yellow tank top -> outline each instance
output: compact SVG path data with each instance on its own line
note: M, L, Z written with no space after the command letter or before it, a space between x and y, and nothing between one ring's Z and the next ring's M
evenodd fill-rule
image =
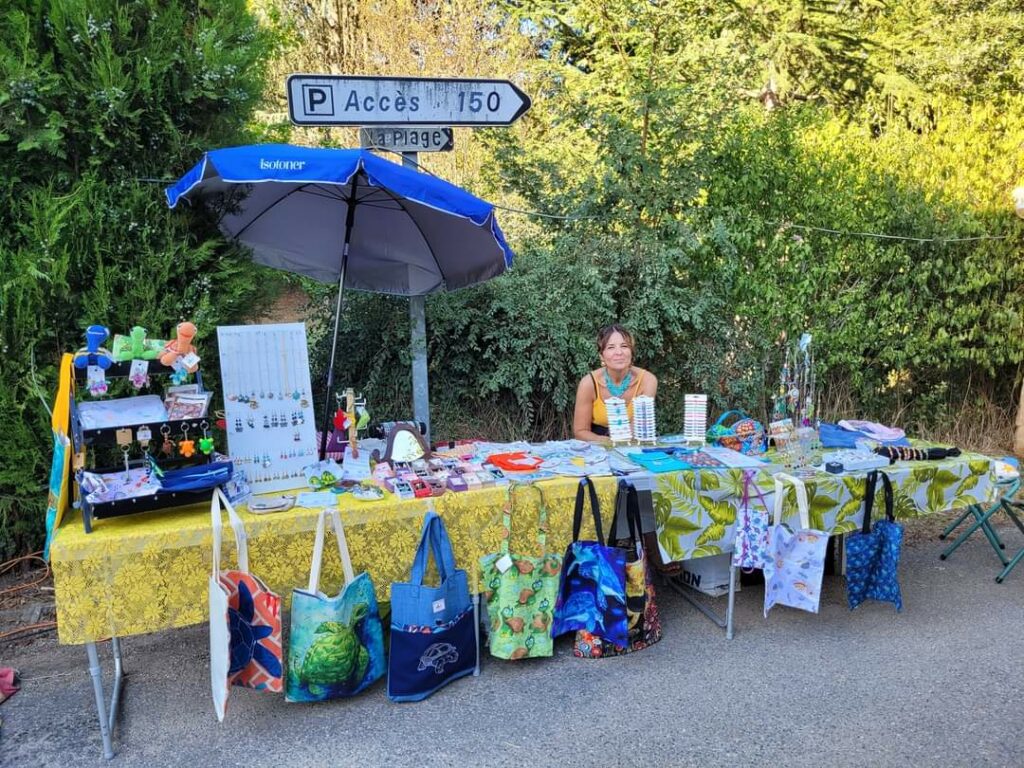
M608 417L605 403L601 396L600 390L596 378L591 374L592 381L594 385L595 393L595 397L592 410L592 424L607 428L608 424ZM628 398L627 407L628 416L632 421L633 415L633 399L637 394L643 379L643 373L641 373L638 378L631 392L626 394Z

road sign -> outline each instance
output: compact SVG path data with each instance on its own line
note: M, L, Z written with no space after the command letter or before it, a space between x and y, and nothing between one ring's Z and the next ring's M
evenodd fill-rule
M294 74L288 77L286 86L291 122L301 126L367 126L390 125L487 126L507 126L519 118L531 105L530 98L508 80L441 79L404 77L403 78Z
M359 133L362 148L379 148L402 152L450 152L454 146L453 130L447 127L390 125L384 126L361 127Z

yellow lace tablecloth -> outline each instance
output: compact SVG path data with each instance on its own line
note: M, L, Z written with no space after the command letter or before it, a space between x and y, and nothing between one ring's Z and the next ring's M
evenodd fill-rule
M92 534L85 534L79 514L69 514L55 536L51 549L60 642L73 644L198 624L207 620L207 582L212 566L212 540L209 504L95 521ZM388 600L391 582L408 578L428 500L397 500L390 496L379 502L360 502L345 494L338 499L355 572L368 571L374 580L379 600ZM240 509L249 541L250 570L289 603L291 588L307 584L318 510L294 509L281 513L257 516ZM431 501L445 520L458 565L467 571L473 589L477 591L479 557L499 549L504 488L491 488L461 493L448 493ZM548 551L562 552L571 539L572 516L578 481L570 477L539 482L549 509ZM326 546L321 588L331 593L341 585L341 569L336 546ZM611 520L616 489L615 478L594 478L606 527ZM513 531L513 549L536 551L535 528L526 524ZM525 520L536 519L535 493L516 494L517 515L524 510ZM225 516L224 568L235 566L234 538Z

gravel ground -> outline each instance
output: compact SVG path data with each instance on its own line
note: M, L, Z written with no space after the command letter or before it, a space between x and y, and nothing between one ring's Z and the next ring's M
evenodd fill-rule
M777 607L766 621L761 615L762 587L749 584L737 598L737 634L733 642L669 589L658 592L665 633L664 641L642 652L619 659L581 660L573 658L567 642L558 643L555 658L515 664L486 659L481 677L461 680L421 704L390 704L381 684L356 699L314 705L288 705L283 698L234 689L225 723L217 724L209 697L207 634L203 626L124 640L128 676L115 741L117 766L431 765L448 766L646 765L651 766L1024 766L1024 664L1016 644L1024 619L1024 565L1003 586L993 583L999 564L984 538L976 536L944 563L934 536L949 517L913 521L900 571L906 608L898 616L891 605L867 604L850 613L841 577L827 576L819 616ZM84 649L60 645L50 636L17 645L0 645L0 666L15 666L23 672L23 690L1 707L0 764L13 766L102 765L101 748ZM1024 544L1018 532L1002 526L1011 550ZM109 643L100 652L109 660Z

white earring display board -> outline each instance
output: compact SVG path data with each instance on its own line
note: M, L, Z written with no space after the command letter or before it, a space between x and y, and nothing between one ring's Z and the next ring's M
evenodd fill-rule
M317 454L315 416L312 398L305 325L301 323L218 327L218 336L228 449L237 470L243 470L254 494L303 488L307 485L302 468L314 462Z

